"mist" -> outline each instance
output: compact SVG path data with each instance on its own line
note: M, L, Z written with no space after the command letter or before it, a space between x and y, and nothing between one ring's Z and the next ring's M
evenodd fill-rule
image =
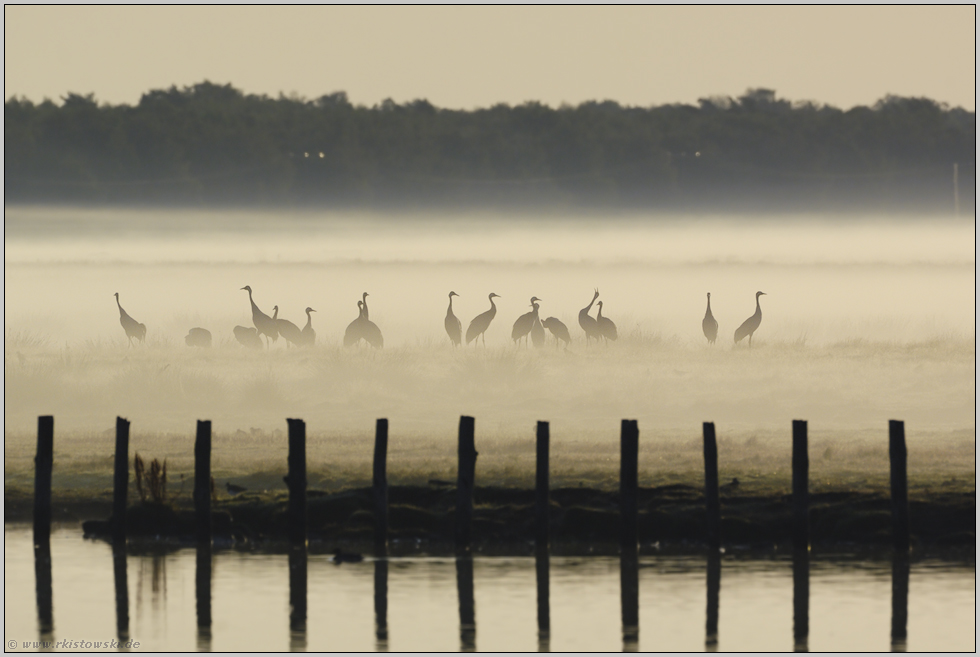
M361 476L367 472L374 419L387 416L391 424L392 469L433 475L452 467L459 414L475 415L481 465L505 479L533 471L533 422L551 420L558 475L616 469L619 419L638 418L647 468L662 472L696 471L701 421L716 421L723 458L787 454L790 420L807 418L816 444L827 458L864 452L888 464L883 437L888 418L906 420L911 451L928 448L930 463L953 454L973 464L975 423L975 229L972 220L803 217L677 217L646 214L403 214L8 208L5 214L5 450L9 470L28 457L38 414L53 414L67 453L85 461L93 450L109 452L108 433L117 414L132 420L136 448L188 462L195 419L209 419L236 461L226 452L226 466L255 470L284 455L285 441L276 439L286 417L304 418L314 439L311 458ZM236 342L231 329L252 324L246 284L261 310L304 326L307 305L318 337L314 348L288 348L282 338L266 351L248 351ZM512 323L529 309L530 296L541 298L540 317L557 316L572 332L570 348L516 346L510 338ZM490 307L489 293L501 295L485 344L454 349L443 327L450 289L462 326ZM576 316L597 290L620 335L616 342L587 346ZM341 345L363 292L386 342L383 350ZM129 348L112 295L117 291L124 310L147 327L146 344ZM762 323L749 346L732 344L734 329L755 311L755 291L761 291ZM709 345L700 331L708 291L719 328L717 345ZM187 348L183 339L191 327L206 327L213 335L212 349Z

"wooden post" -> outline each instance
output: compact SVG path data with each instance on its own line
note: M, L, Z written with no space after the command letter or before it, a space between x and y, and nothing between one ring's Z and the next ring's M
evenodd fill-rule
M893 652L905 652L907 648L908 596L909 584L910 566L908 554L895 552L892 556L892 606L891 629L891 648Z
M623 419L621 425L621 466L620 489L621 519L621 546L624 551L629 550L635 551L638 543L637 523L638 509L637 495L638 491L638 430L637 421Z
M196 525L196 537L199 545L211 544L212 535L211 514L211 470L210 466L211 448L211 422L198 420L197 425L194 451L195 457L195 472L193 497L194 501Z
M707 567L707 599L705 651L717 651L720 589L721 579L721 557L718 551L711 551L708 556Z
M375 522L375 548L376 556L384 557L387 553L388 519L388 485L386 475L386 460L388 436L388 419L377 419L376 424L376 434L373 467L374 516Z
M53 459L53 416L38 416L37 450L35 460L34 522L33 535L35 547L49 543L50 537L51 511L51 490Z
M710 550L717 552L721 548L720 525L720 512L717 447L714 422L704 422L703 427L705 480L706 528L707 543Z
M808 457L807 434L807 422L802 420L792 420L792 495L794 511L793 532L793 547L797 550L809 550L808 502Z
M461 652L476 652L476 632L473 575L473 564L472 557L467 554L457 556L456 560L457 582L459 601Z
M294 545L301 545L305 548L307 537L306 480L305 422L301 419L287 419L288 429L288 474L285 479L289 492L289 498L287 511L289 540Z
M36 595L39 634L42 641L49 641L53 632L52 576L50 542L47 538L36 543L34 547Z
M376 642L375 649L380 652L387 651L388 645L387 606L388 562L387 558L379 558L374 561L374 602L376 626Z
M908 500L907 475L907 456L905 438L904 421L889 420L889 452L891 471L891 491L893 530L893 548L900 553L907 553L910 545L909 507Z
M536 550L535 560L537 591L538 646L539 652L550 652L550 556L545 546Z
M114 543L125 543L126 535L126 519L129 473L128 454L130 421L117 416L116 423L116 430L113 507L111 532Z
M290 638L290 651L304 651L306 647L307 611L307 554L305 545L300 546L293 544L289 550L288 555L289 577L289 596L290 612L289 616Z
M127 561L124 543L114 542L112 549L117 627L117 636L120 642L126 642L129 638L128 590L127 567Z
M467 416L461 416L459 427L457 499L456 516L456 528L455 537L457 550L468 552L470 548L473 496L475 476L475 464L478 453L475 449L474 436L474 418Z
M549 508L550 502L549 479L549 423L540 421L537 423L536 446L536 499L535 540L538 550L547 549L549 541Z
M212 621L211 604L212 556L211 542L198 543L196 554L195 589L198 635L198 648L210 647Z
M638 604L638 556L637 547L635 543L631 548L624 548L621 554L621 601L623 648L623 652L634 652L638 651L639 633Z
M794 601L793 624L794 652L808 652L809 612L809 552L805 550L794 550L793 559L793 591Z

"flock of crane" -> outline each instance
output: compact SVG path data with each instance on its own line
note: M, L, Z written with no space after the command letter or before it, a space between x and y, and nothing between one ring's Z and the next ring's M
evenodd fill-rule
M245 347L259 349L267 347L281 336L291 346L314 346L317 334L312 326L311 307L304 309L308 320L302 329L292 322L278 317L278 306L274 306L272 317L262 312L253 300L251 286L240 288L248 292L254 327L236 326L233 330L236 340ZM531 311L519 316L512 327L511 338L517 345L522 340L536 347L544 347L546 339L545 328L555 337L556 348L563 344L567 347L572 340L567 325L554 317L539 319L539 297L530 297ZM596 288L591 302L578 313L579 324L585 333L587 346L591 341L615 341L618 337L617 327L613 321L602 314L603 301L597 301L600 292ZM359 316L347 326L343 341L345 346L352 347L363 341L377 349L383 348L384 340L379 327L369 319L368 293L364 292L357 304ZM467 345L482 338L485 347L485 334L497 312L494 298L501 298L496 293L489 293L490 309L477 316L469 323L465 335ZM134 339L140 343L145 342L146 326L133 319L120 305L118 291L115 295L121 322L131 347ZM759 297L765 293L760 291L755 294L756 304L755 313L741 324L733 335L736 345L747 336L751 347L752 336L761 324L762 315ZM448 308L444 323L445 329L455 348L463 343L462 323L453 312L453 298L457 293L450 291ZM702 323L702 331L710 344L716 343L718 324L711 311L710 299L711 294L707 292L707 308ZM184 342L191 347L211 347L212 334L205 328L191 328ZM596 317L590 315L593 305L597 306Z

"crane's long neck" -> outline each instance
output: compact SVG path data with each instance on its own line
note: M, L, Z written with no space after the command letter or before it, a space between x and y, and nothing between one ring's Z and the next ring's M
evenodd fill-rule
M367 293L364 293L362 297L363 307L363 315L367 320L369 317L369 313L368 306L366 302Z
M531 305L533 309L532 311L534 319L537 320L539 319L538 315L539 311L539 304L535 303Z
M583 309L585 313L591 312L590 311L593 305L596 301L598 295L596 295L590 303L585 309Z
M755 315L761 317L760 295L756 295L756 308Z
M489 296L489 300L491 304L491 308L489 311L491 315L492 316L490 317L495 316L496 311L496 307L495 305L493 296Z
M260 313L261 315L261 311L254 302L253 298L252 297L252 292L249 288L247 291L248 291L250 303L253 313Z
M307 317L307 322L305 328L304 326L304 330L311 328L311 312L312 311L308 310L306 311Z
M707 314L710 314L711 312L710 301L710 294L707 298Z
M453 301L452 296L450 296L449 299L449 303L447 313L447 315L452 315L453 313L453 307L452 309Z
M126 316L127 315L126 311L122 308L120 303L119 300L118 295L116 295L117 306L120 312L121 317L122 316Z

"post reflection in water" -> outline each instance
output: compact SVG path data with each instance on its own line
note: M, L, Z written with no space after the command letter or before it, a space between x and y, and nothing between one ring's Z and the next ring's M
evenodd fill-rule
M908 602L910 567L909 559L907 554L895 553L892 558L892 607L891 630L891 649L895 652L905 652L907 648L907 634Z
M721 561L720 554L715 550L710 551L707 561L707 598L705 650L715 652L718 648L718 631L721 570Z
M307 611L307 554L305 545L291 547L288 554L289 574L289 592L290 612L289 617L290 639L290 651L305 651L307 643L306 629Z
M36 596L40 641L51 641L53 636L53 622L52 583L50 541L44 537L34 548L36 591Z
M550 599L549 580L550 560L547 545L536 550L535 562L537 586L537 610L538 632L538 652L550 652Z
M457 583L459 599L460 631L461 651L471 652L476 650L476 632L473 575L473 562L471 554L457 555L456 562Z
M116 605L117 635L120 642L126 642L129 637L129 610L127 568L127 559L124 542L118 542L113 545L112 551Z
M212 555L211 545L207 543L198 544L196 555L195 589L196 599L197 635L197 646L200 651L211 651L211 626L212 622L211 613Z
M374 600L376 636L376 651L388 651L387 605L388 579L388 560L384 557L378 557L374 563Z
M638 582L638 556L637 547L630 548L624 548L621 554L621 595L622 617L623 651L638 651L639 635L638 606L639 591Z
M794 550L793 559L793 593L794 601L793 628L794 652L808 652L809 610L809 551L806 549Z

